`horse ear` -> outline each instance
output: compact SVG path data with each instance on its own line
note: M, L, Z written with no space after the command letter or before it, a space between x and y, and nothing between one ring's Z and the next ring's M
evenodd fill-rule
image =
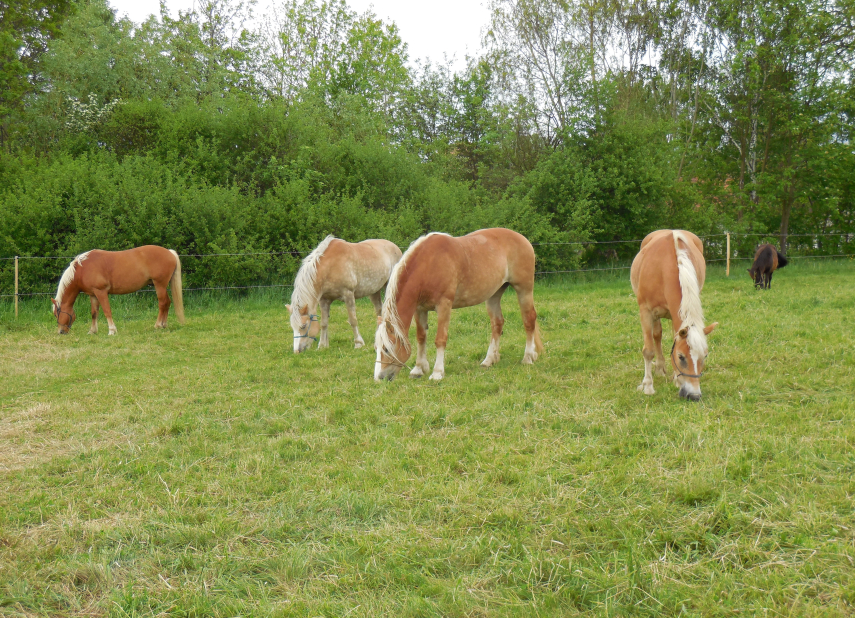
M678 337L684 339L687 337L688 331L688 327L683 327L678 333Z
M55 298L51 298L51 300L52 304L56 307L57 306L57 302Z
M289 304L285 304L286 307L290 314L291 312L292 314L292 306Z
M719 323L715 322L711 324L704 328L704 335L708 335L715 330Z
M308 307L304 305L305 306L300 307L299 312L300 310L300 314L304 316L308 314Z
M750 275L754 274L752 273L752 269L750 268L748 268L747 271Z

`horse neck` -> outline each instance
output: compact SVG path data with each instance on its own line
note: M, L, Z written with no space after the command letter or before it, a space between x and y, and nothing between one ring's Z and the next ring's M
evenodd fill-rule
M398 294L396 300L396 306L402 332L408 335L417 306L418 302L419 291L414 286L408 285L410 277L405 275L405 279L399 283Z
M61 310L66 310L73 306L77 298L81 291L81 288L77 282L77 275L75 279L68 285L64 291L60 306Z

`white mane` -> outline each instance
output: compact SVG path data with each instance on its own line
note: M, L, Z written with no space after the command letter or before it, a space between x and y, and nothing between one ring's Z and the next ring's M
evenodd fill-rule
M73 281L75 274L76 266L83 262L88 257L91 252L91 250L74 257L64 272L59 283L56 296L56 304L61 305L63 295L68 286Z
M448 235L437 232L431 232L413 241L392 270L386 289L381 315L381 323L378 328L375 340L375 344L386 348L388 352L397 362L401 362L394 353L395 348L388 333L387 324L391 326L396 339L400 341L409 349L409 335L404 332L397 308L397 301L399 278L415 250L429 237L437 234Z
M704 317L700 299L700 288L696 270L688 252L689 241L681 232L673 231L679 278L682 295L679 311L679 316L683 324L687 329L687 342L691 353L698 358L702 358L707 354L708 348L707 339L704 333ZM680 246L681 240L685 248Z
M334 235L328 235L309 255L304 258L296 276L291 299L292 311L290 321L293 328L298 331L301 327L300 308L304 306L311 307L317 302L316 280L318 263L331 242L336 239Z

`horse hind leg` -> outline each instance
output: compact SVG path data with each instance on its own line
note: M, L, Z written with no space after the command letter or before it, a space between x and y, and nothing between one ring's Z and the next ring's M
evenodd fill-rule
M653 334L654 326L654 320L650 313L644 310L640 310L640 318L642 327L644 344L643 350L643 354L645 369L644 377L642 382L636 389L647 395L651 395L655 394L655 390L653 386L653 369L655 354L655 342Z
M94 295L90 295L91 311L91 324L89 334L97 334L97 319L99 307L99 303L97 299Z
M382 315L382 293L385 288L382 288L370 296L373 306L374 306L377 324L379 326L382 322L381 313Z
M487 310L490 317L492 330L491 336L491 340L486 357L480 366L489 367L496 363L500 360L500 338L503 333L504 318L501 307L501 302L502 296L507 288L507 285L503 285L486 303Z
M660 318L654 318L653 322L652 337L653 335L655 358L655 375L665 377L666 375L666 363L662 348L662 327Z
M410 376L414 378L422 377L429 372L430 368L426 352L426 345L428 326L428 315L426 310L420 309L416 309L416 316L417 344L417 354L415 366L410 372Z
M155 328L167 328L168 311L171 303L168 295L166 285L155 284L156 293L158 298L158 302L159 310L157 319L155 324Z
M522 364L531 364L538 358L539 354L542 350L542 345L537 325L537 314L534 306L532 286L520 287L522 286L514 286L515 290L517 294L524 328L526 332L526 343L524 356L522 360Z
M355 300L353 292L349 291L344 294L343 299L346 305L348 316L348 321L353 330L354 338L354 344L357 349L364 347L364 341L359 332L356 313Z

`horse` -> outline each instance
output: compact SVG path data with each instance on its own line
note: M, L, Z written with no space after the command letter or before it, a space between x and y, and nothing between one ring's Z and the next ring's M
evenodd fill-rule
M355 348L364 347L364 341L359 333L355 307L355 299L370 296L379 320L381 309L381 297L393 268L403 253L393 242L376 238L356 243L350 243L329 235L304 259L296 276L290 304L285 305L289 312L294 338L293 353L300 353L310 345L310 340L316 341L319 349L327 348L329 344L328 328L330 306L333 301L340 300L345 303L348 313L348 321L353 330ZM321 316L316 313L320 303Z
M410 373L410 377L421 377L429 371L426 349L428 311L436 311L438 323L435 341L437 353L431 380L441 380L445 375L444 358L452 309L477 305L485 302L492 326L492 337L483 366L487 368L500 360L499 341L504 323L500 299L510 285L516 291L526 333L526 346L522 363L531 365L543 351L533 298L535 255L532 246L524 236L508 229L494 228L476 231L458 238L440 233L431 233L421 237L412 243L396 266L390 279L375 340L376 356L374 377L377 381L394 379L411 354L409 331L414 315L416 319L418 348L416 364Z
M123 251L90 250L74 258L61 277L52 310L57 320L59 334L67 334L76 317L73 306L80 291L89 294L91 302L91 326L88 334L97 334L97 320L99 304L103 311L109 326L109 335L117 335L108 298L108 294L127 294L137 291L150 281L154 284L160 309L154 328L166 328L170 301L166 285L171 287L176 316L180 324L184 324L184 314L182 290L181 263L177 253L159 246L147 245Z
M707 336L718 326L717 322L704 327L704 317L700 299L705 277L705 265L702 242L695 234L681 230L660 230L650 233L642 242L640 250L632 262L630 279L633 291L637 298L644 341L643 352L645 375L637 389L648 395L654 394L652 371L655 357L656 375L665 376L665 362L661 344L662 334L661 318L670 318L675 335L670 357L674 372L674 384L679 387L679 397L697 401L701 398L700 378L703 374L708 351Z
M770 289L773 272L778 268L782 268L788 264L788 259L771 244L764 244L759 246L755 254L752 267L748 269L748 273L754 281L755 289Z

